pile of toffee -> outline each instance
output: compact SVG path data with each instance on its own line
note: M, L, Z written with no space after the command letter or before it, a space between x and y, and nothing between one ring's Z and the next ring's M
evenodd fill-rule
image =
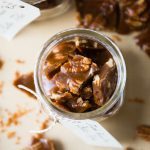
M139 30L146 28L149 24L150 20L150 1L148 0L75 0L78 14L78 20L79 26L96 30L106 29L109 30L114 30L122 34L126 34Z
M109 100L113 93L115 89L117 81L117 72L116 65L111 55L108 50L103 47L99 44L90 40L80 40L76 41L72 41L64 42L56 46L51 52L48 56L43 66L43 70L42 79L44 89L47 96L54 106L58 108L63 110L68 111L79 113L88 112L96 109L102 106Z

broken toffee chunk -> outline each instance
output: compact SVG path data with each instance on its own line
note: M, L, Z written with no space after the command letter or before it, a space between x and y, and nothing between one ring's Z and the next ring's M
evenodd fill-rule
M115 0L76 0L76 4L78 13L79 17L78 15L79 26L96 30L99 30L104 28L107 29L112 29L116 28L117 18L118 2Z
M150 20L150 2L148 2L148 0L121 0L119 1L120 9L120 19L118 27L118 32L124 34L130 33L132 31L139 30L145 28Z
M75 45L75 43L73 42L64 42L62 43L61 44L61 45L56 46L53 50L48 56L45 62L44 68L45 72L46 75L48 79L51 79L55 74L55 73L59 72L59 70L62 64L66 62L68 59L70 54L71 56L74 52L76 48Z
M147 141L150 141L150 126L148 125L141 125L137 127L137 136Z
M136 38L136 42L145 53L147 53L147 54L150 58L150 27L146 29L142 32L141 33L140 32Z
M93 79L93 89L94 101L98 106L102 106L105 102L109 100L109 99L113 93L115 89L116 85L117 74L116 73L116 67L114 62L112 58L110 58L102 67L99 73L100 74L95 75Z
M83 84L96 73L99 69L97 65L91 61L91 59L78 55L75 55L75 56L63 65L61 67L60 72L56 74L52 80L58 88L64 91L69 91L74 94L79 95L79 91Z

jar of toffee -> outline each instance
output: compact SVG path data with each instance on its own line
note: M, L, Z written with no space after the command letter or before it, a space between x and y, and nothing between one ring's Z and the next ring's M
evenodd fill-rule
M113 115L119 110L122 105L123 101L123 97L126 80L126 68L124 60L122 55L119 49L113 41L104 35L99 32L87 29L70 29L61 32L55 35L51 38L45 43L36 63L35 71L34 72L34 76L36 91L39 97L39 99L44 108L54 115L60 117L64 117L74 119L92 119L96 118L103 119Z

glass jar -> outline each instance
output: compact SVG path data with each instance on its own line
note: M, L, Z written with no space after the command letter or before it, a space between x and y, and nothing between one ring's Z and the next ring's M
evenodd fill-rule
M45 20L47 19L55 17L64 13L70 8L72 4L72 0L21 0L32 5L39 8L41 11L41 16L37 18L36 22L37 21Z
M123 103L124 97L123 97L126 80L126 67L123 56L122 55L119 49L113 41L106 36L102 34L99 32L87 29L69 29L64 31L63 31L55 35L51 38L45 43L41 52L40 53L36 63L34 74L34 76L36 91L39 97L39 99L41 103L46 110L53 115L60 117L65 117L73 119L79 119L77 120L84 119L93 119L98 117L101 120L113 115L117 112L122 105ZM66 41L74 38L76 37L80 37L83 39L91 39L94 41L99 43L109 51L113 58L116 64L118 77L116 87L114 92L110 98L104 105L97 109L89 112L79 113L69 112L63 111L57 108L51 103L49 101L44 91L42 83L42 66L48 55L52 50L55 46L64 41Z

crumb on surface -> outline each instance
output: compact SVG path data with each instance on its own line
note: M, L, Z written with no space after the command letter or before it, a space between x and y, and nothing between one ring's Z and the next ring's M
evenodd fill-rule
M124 150L135 150L131 147L128 147Z
M5 124L7 127L11 126L12 124L17 125L19 124L19 118L20 118L29 113L31 110L23 109L25 110L22 109L20 110L19 110L15 112L8 116L8 118Z
M130 99L127 101L132 102L142 104L146 103L144 102L146 101L140 98L132 98L134 99Z
M46 119L45 119L43 123L41 125L40 129L42 130L48 128L50 119L48 118Z
M7 132L7 137L10 139L14 137L15 137L16 133L15 131L9 131L11 132Z
M24 60L18 59L17 58L16 63L20 64L24 64L26 62Z

